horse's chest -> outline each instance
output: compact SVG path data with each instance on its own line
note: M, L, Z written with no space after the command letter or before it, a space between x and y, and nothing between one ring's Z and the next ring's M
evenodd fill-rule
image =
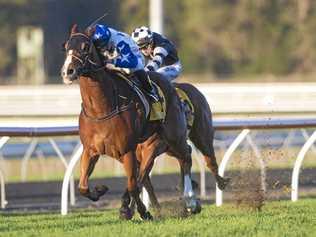
M130 118L122 115L100 123L95 123L81 117L80 122L80 135L83 143L86 147L90 147L91 150L98 155L105 154L117 158L128 152L136 147L136 134L134 124Z
M133 149L134 140L128 133L120 131L119 127L115 128L116 127L112 127L112 128L105 130L101 128L96 130L92 137L91 136L91 140L86 142L91 145L88 145L95 148L93 148L97 154L104 154L113 157L118 158L130 150Z

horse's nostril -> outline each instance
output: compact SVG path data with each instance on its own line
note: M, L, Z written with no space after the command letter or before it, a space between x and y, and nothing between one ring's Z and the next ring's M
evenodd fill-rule
M73 69L68 69L67 72L68 75L70 75L74 74L75 70Z

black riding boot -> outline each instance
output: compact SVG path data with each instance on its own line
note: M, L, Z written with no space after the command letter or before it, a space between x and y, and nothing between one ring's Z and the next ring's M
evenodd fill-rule
M148 96L155 102L159 101L159 99L151 83L147 73L145 70L137 70L139 71L135 71L134 73L138 78L140 81L142 85L143 89Z

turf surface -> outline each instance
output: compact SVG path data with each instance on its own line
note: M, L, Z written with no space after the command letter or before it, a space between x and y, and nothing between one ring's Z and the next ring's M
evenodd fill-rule
M20 237L25 236L95 236L152 236L240 236L316 236L316 199L305 199L294 203L287 201L269 202L263 207L261 212L256 211L245 208L238 208L232 204L227 204L219 208L213 205L205 206L204 204L202 212L198 215L182 218L176 217L177 209L169 216L157 218L154 221L148 222L140 221L137 214L132 221L121 221L118 217L118 210L112 210L108 211L102 210L97 211L83 210L71 213L64 217L57 213L21 214L17 213L11 214L1 213L0 218L0 236L16 236Z

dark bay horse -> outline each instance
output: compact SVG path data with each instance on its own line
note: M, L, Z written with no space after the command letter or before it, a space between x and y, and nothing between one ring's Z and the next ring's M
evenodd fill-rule
M174 83L175 88L179 88L185 92L189 98L194 108L194 120L192 126L189 130L188 137L195 146L203 155L207 166L214 176L218 186L222 191L226 186L230 179L221 177L218 173L218 167L214 150L213 142L214 138L214 129L212 123L212 115L211 110L207 101L203 94L195 87L193 85L186 83ZM148 192L151 203L153 207L159 208L159 204L154 192L154 190L148 175L153 167L154 161L154 157L147 154L149 150L154 150L157 145L153 141L149 140L139 145L137 151L137 157L140 164L144 166L147 166L146 175L144 179L144 186ZM179 187L183 187L182 183Z
M152 218L140 198L137 183L137 160L135 155L137 144L147 139L159 136L159 144L151 155L155 155L167 150L173 154L180 162L184 175L185 182L183 195L186 201L186 208L194 213L200 208L192 189L191 180L191 150L186 141L186 119L179 99L173 86L158 73L151 75L157 81L165 95L167 108L166 117L163 123L148 123L142 103L130 86L116 75L104 69L104 65L91 40L91 32L79 32L77 25L73 25L69 39L65 45L66 57L62 70L62 76L65 84L70 84L78 78L82 100L82 108L79 118L79 133L83 148L80 165L80 171L79 190L81 194L93 201L97 201L108 189L104 186L95 187L92 191L88 185L88 180L100 155L105 154L118 160L123 164L127 178L127 194L131 196L136 203L138 212L143 220ZM123 198L120 214L122 218L128 219L133 218L129 206L130 198ZM138 176L141 185L143 183L145 175ZM141 166L140 170L144 171L146 167Z

